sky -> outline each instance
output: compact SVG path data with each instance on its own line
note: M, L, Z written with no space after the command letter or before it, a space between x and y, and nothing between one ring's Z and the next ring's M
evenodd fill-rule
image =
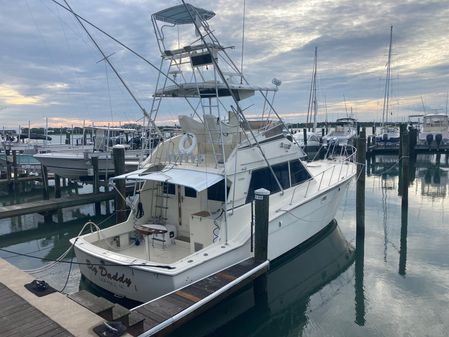
M381 121L390 28L393 24L393 34L391 71L390 120L406 121L409 114L436 112L446 113L449 84L449 1L411 0L407 1L345 0L245 0L245 14L244 73L252 84L270 87L273 77L282 81L274 101L277 112L288 122L303 122L306 118L315 47L318 48L317 92L318 104L318 121L331 120L351 114L361 121ZM73 16L50 0L0 0L1 7L0 16L0 127L16 128L20 125L44 126L47 118L49 126L94 124L99 125L136 122L142 118L142 113ZM151 14L181 2L173 0L68 0L74 11L101 28L156 65L161 61L151 22ZM138 100L145 108L149 109L158 73L122 47L90 27L89 30ZM239 65L242 51L242 29L244 0L225 0L211 1L199 0L190 3L217 13L208 23L222 44L236 47L229 52ZM174 122L176 114L186 114L185 106L167 101L159 117L162 124Z

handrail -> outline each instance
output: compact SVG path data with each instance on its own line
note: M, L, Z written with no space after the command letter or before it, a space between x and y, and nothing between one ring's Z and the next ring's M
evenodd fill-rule
M306 198L308 193L311 182L317 180L321 176L320 182L318 188L320 192L323 179L326 172L332 169L331 178L328 185L326 187L332 186L336 184L341 180L342 174L342 170L344 163L352 162L356 155L357 150L354 146L348 145L343 148L345 148L344 153L348 153L346 149L351 149L351 154L348 155L340 160L340 163L336 163L330 167L321 172L315 176L307 180L307 185L305 193L303 198ZM332 184L332 180L335 169L335 167L340 164L340 171L338 175L338 179L336 180L335 184ZM300 184L295 187L292 193L292 196L290 201L290 205L292 204L297 189L304 186L304 184ZM349 165L347 165L347 169L344 177L348 177ZM342 151L341 153L343 153L343 149Z

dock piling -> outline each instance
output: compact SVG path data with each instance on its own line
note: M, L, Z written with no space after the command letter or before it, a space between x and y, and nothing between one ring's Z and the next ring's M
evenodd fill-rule
M126 218L126 203L122 196L126 195L125 194L125 179L119 179L115 182L118 192L116 198L116 202L115 206L116 212L116 219L117 223L125 222ZM125 173L125 160L124 147L120 145L113 146L113 154L115 174L117 176Z
M98 157L94 156L91 158L91 162L93 167L94 176L93 177L93 193L97 194L100 192L99 189L99 172ZM100 216L101 212L101 203L99 202L95 202L95 214Z
M262 262L267 260L268 256L268 248L269 204L269 199L270 191L262 188L255 191L255 244L254 257L256 262ZM268 297L267 290L267 278L265 273L254 280L254 293L255 303L260 307L267 306L267 301ZM306 132L305 128L303 132Z
M55 188L55 198L61 198L61 179L59 175L55 174L54 176Z
M263 261L267 260L268 244L268 225L269 203L269 198L270 192L267 190L262 188L255 191L255 251L254 255L256 261Z
M6 178L8 182L8 188L11 189L11 174L12 170L11 167L10 154L10 150L6 149L8 150L5 150L6 160Z
M357 234L364 233L365 225L365 179L366 171L365 167L366 161L366 131L364 127L357 138L357 175L356 198L356 222Z
M44 200L48 200L49 198L49 194L48 175L48 171L46 166L42 165L41 166L42 181L43 187L43 198Z
M14 190L16 190L17 186L18 172L17 158L17 154L16 150L12 150L12 162L13 172L14 176L13 181Z

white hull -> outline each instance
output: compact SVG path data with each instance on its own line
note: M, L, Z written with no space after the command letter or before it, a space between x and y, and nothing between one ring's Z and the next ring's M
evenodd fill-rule
M93 175L93 168L90 159L93 155L98 157L99 175L114 175L114 163L111 155L106 153L93 153L73 152L68 152L52 153L40 154L35 155L34 157L39 160L41 164L47 167L48 171L63 177L71 179L77 179ZM139 155L140 151L129 155L125 155L125 160L133 160L128 162L125 161L125 165L128 165L128 170L136 169L138 164Z
M211 259L204 259L203 263L193 264L178 273L165 269L150 267L128 266L134 264L153 263L114 253L106 255L100 250L96 253L89 244L84 243L75 245L75 251L80 267L81 273L94 284L117 295L141 302L146 302L187 285L230 266L252 256L250 249L250 239L241 244L229 243L221 255L215 256L210 252ZM273 205L270 209L270 215L268 245L268 260L274 260L283 255L314 236L330 223L335 216L338 206L343 199L352 175L337 185L318 194L312 199L291 209L286 205L276 211L272 210L278 203L290 199L293 191L286 191L284 196L278 194L270 196L270 201ZM242 213L249 215L249 206L248 209L232 215L242 220ZM293 199L302 199L302 192L297 192ZM217 244L209 250L218 249L223 244ZM250 228L249 222L246 228Z

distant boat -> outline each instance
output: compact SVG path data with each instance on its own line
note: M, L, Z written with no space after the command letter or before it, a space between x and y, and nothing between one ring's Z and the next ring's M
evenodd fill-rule
M432 113L422 116L422 122L420 125L418 136L418 144L425 144L429 146L449 145L449 119L448 115L440 113Z
M391 63L392 47L392 43L393 25L390 28L390 39L388 56L387 67L387 72L386 77L384 98L383 107L382 122L381 126L377 131L375 137L375 142L380 143L386 146L399 146L400 136L400 130L398 126L388 122L389 112L390 85L391 73Z
M43 165L47 167L48 172L52 172L62 177L77 180L82 180L93 175L93 168L91 158L98 157L98 166L100 176L113 176L115 170L111 152L114 145L121 144L125 146L125 165L128 171L138 168L139 161L143 152L146 158L148 151L144 152L141 149L131 150L125 139L131 140L133 137L124 135L136 134L138 130L125 128L99 127L93 127L95 142L94 146L86 148L81 147L77 150L73 151L61 151L35 154L34 157Z
M343 117L345 118L340 118L336 120L336 124L335 129L330 132L322 138L323 141L323 145L330 146L334 145L337 146L341 146L352 145L353 140L357 133L357 119L350 117Z

